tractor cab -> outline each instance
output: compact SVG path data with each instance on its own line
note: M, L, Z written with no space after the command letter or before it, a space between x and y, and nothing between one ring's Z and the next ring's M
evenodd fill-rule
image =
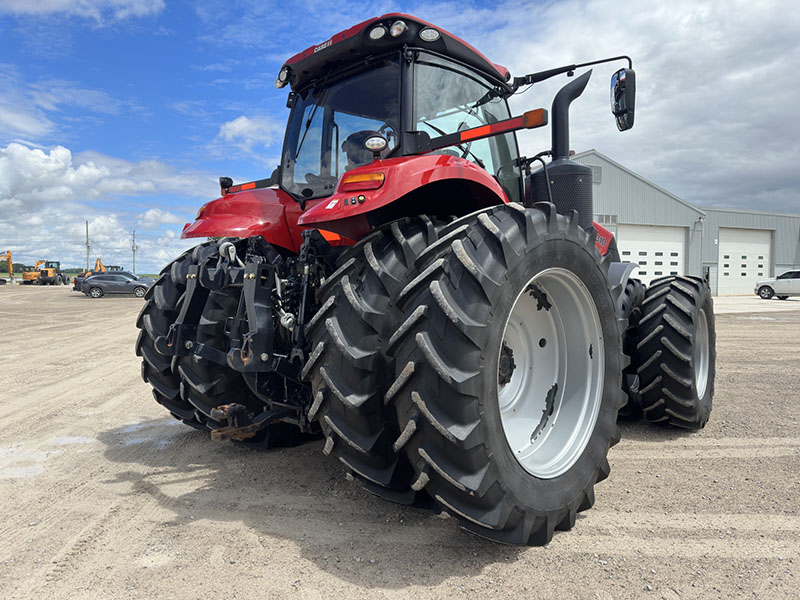
M507 70L491 63L470 46L446 32L406 15L388 15L337 35L328 42L299 54L284 64L275 86L292 85L289 104L292 108L280 168L280 186L296 198L304 200L332 196L342 174L375 161L419 154L419 136L433 138L499 122L511 116L505 95ZM507 200L519 200L521 192L516 137L510 133L439 149L432 152L471 161L499 183ZM368 141L376 148L365 146Z

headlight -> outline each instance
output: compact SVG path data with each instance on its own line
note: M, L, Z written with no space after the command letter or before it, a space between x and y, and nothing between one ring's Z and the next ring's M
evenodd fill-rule
M398 20L391 25L389 32L392 37L398 37L404 33L409 29L404 21Z
M439 31L435 29L429 27L421 30L419 36L423 41L430 42L434 42L438 40L441 36Z
M369 38L374 41L376 41L382 38L386 35L387 31L385 27L379 25L370 30L369 34Z

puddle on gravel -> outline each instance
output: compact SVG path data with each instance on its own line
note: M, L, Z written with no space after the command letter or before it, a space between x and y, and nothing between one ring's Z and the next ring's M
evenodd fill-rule
M63 450L37 451L30 451L25 449L23 445L19 444L14 446L0 447L0 479L13 479L29 477L43 472L45 468L43 463L60 454L62 454Z

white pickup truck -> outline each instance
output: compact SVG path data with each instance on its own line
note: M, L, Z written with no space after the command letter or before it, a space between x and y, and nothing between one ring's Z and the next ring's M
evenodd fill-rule
M754 292L763 299L768 300L775 296L779 299L783 300L791 296L800 296L800 271L788 271L775 278L760 280L755 284Z

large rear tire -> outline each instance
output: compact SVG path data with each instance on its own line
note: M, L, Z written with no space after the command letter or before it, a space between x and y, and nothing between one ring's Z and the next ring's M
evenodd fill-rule
M652 281L642 304L637 336L638 340L634 361L639 378L639 392L645 417L650 422L667 424L688 429L699 429L705 426L711 412L715 374L715 332L713 302L709 286L703 279L695 277L669 277Z
M621 312L620 316L628 323L623 335L623 347L624 361L628 363L623 369L622 376L623 397L627 401L619 410L619 417L628 420L639 420L642 416L641 399L638 392L639 386L639 377L636 371L636 366L631 363L637 341L638 322L640 318L641 304L644 299L647 287L638 279L629 279L622 294Z
M225 364L221 364L194 354L177 358L177 370L181 378L180 393L182 399L196 408L195 417L210 430L226 427L227 423L218 422L211 417L212 409L233 402L244 405L250 413L256 415L268 408L248 387L242 375ZM196 338L197 345L202 344L218 352L219 361L223 361L228 350L230 341L225 332L226 322L237 313L240 292L238 288L229 288L209 293L197 327ZM257 432L253 437L237 442L242 445L257 445L261 447L290 446L299 442L301 437L300 431L296 426L286 423L278 423Z
M402 315L394 303L408 278L415 274L415 261L422 251L437 239L436 226L429 218L422 216L400 220L369 235L341 258L339 268L320 289L318 297L321 307L307 327L311 353L303 372L311 380L314 401L308 418L318 420L326 437L325 453L332 453L372 492L395 502L410 504L418 501L417 493L409 488L413 472L406 458L391 448L398 434L394 409L384 407L384 395L393 380L394 368L384 349Z
M459 221L448 242L426 255L418 277L408 284L398 300L405 317L390 341L389 352L395 359L396 379L385 398L396 410L401 432L393 447L403 449L417 473L412 488L425 490L468 531L501 542L519 544L546 544L556 529L571 529L578 511L589 509L594 501L593 484L609 476L608 448L619 440L616 422L620 383L620 339L615 306L607 276L609 257L602 258L595 249L594 236L579 228L576 215L558 216L553 205L541 203L527 210L512 204L494 207Z
M137 319L136 325L140 330L136 345L136 355L142 357L141 375L144 380L152 385L154 399L169 411L175 418L192 427L199 429L206 429L205 425L197 416L195 407L180 396L180 379L177 369L177 358L161 354L155 347L155 339L160 336L166 336L179 313L181 300L186 288L186 278L189 266L194 263L199 263L216 250L216 242L208 242L186 252L164 268L159 279L148 291L145 296L145 303Z

